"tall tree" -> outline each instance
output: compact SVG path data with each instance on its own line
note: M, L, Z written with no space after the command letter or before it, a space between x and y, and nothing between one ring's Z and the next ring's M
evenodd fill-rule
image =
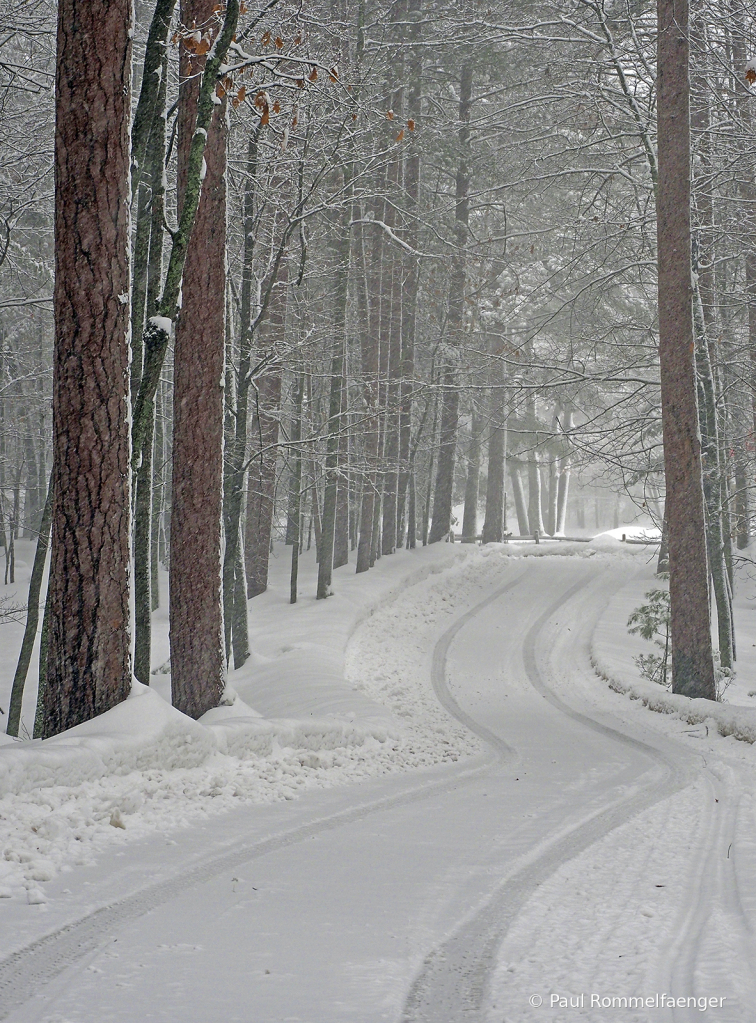
M682 695L714 699L716 695L712 653L700 433L696 393L691 275L689 44L688 0L658 0L658 180L657 213L659 344L670 580L673 691Z
M170 559L170 633L172 701L178 709L196 718L219 704L225 684L221 547L224 406L223 391L225 348L226 140L226 103L217 103L210 123L205 154L205 174L183 273L183 300L176 331L174 382L173 494ZM203 56L183 46L179 108L179 203L184 199L193 137L195 133ZM183 0L182 23L217 28L212 22L216 6L212 0Z
M256 356L263 367L255 383L250 461L248 480L245 552L247 583L247 597L252 598L264 592L268 585L269 556L274 520L282 378L279 352L283 349L286 327L288 276L288 261L286 257L287 213L285 205L271 208L270 247L272 254L271 266L264 282L262 291L267 303L267 317L258 325Z
M467 249L469 221L469 195L471 176L471 163L469 150L473 79L473 67L468 63L463 68L460 75L458 140L459 150L456 178L455 205L455 245L451 259L449 290L448 324L450 347L444 371L439 450L432 520L429 542L437 542L447 535L451 526L456 445L459 413L458 364L464 326L464 298L467 269Z
M129 607L130 494L129 400L129 147L132 15L132 0L60 0L58 7L55 156L55 345L53 411L54 454L52 491L54 496L50 585L49 644L43 734L48 737L111 708L128 696L131 682Z

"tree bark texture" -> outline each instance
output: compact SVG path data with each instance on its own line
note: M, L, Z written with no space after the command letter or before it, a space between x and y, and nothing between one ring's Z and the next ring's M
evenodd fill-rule
M129 250L130 241L129 138L132 15L131 0L60 0L58 7L55 156L55 345L53 390L54 496L50 585L50 621L44 733L48 737L111 708L128 696L131 683L129 609L130 500L129 395Z
M744 216L740 237L743 241L745 289L747 301L748 349L750 360L750 381L752 424L749 432L751 443L756 442L756 191L755 165L752 154L744 146L743 161L746 165L737 177ZM739 76L751 53L748 47L748 39L744 17L745 8L731 0L729 14L731 30L733 60ZM734 94L744 136L751 137L756 121L753 114L753 97L745 87L745 83L741 83ZM748 496L746 491L739 500L745 513L740 516L738 548L747 546L751 523L748 511Z
M159 403L155 411L155 427L154 432L151 531L150 571L151 575L151 607L154 612L160 606L159 583L159 570L161 554L161 536L164 537L163 527L165 480L164 459L165 461L163 412L160 392L157 393Z
M170 555L170 637L172 698L174 706L195 719L219 704L226 683L223 635L221 541L223 454L223 381L225 350L226 110L223 104L214 110L205 151L206 171L183 272L183 301L175 341L173 457L173 490ZM196 122L201 60L183 51L179 104L179 198L184 199L190 150ZM182 5L182 21L201 24L212 16L214 0L190 0Z
M146 45L139 98L135 112L131 140L131 164L132 190L136 191L140 184L146 160L148 142L155 116L159 112L160 100L160 92L164 93L166 80L164 62L167 49L167 40L176 0L157 0L155 7Z
M193 87L199 90L196 100L196 128L188 142L184 132L183 155L178 167L179 219L178 230L173 233L164 284L157 307L158 316L148 320L143 334L142 375L133 409L132 428L133 466L138 467L148 426L149 404L154 401L170 339L170 329L176 318L187 252L200 198L206 145L213 119L217 116L216 97L217 74L225 59L238 23L240 0L227 0L220 34L211 49L205 65L205 58L199 58L196 67L197 75L204 66L200 82L193 80ZM220 6L202 3L202 9L214 17L221 10ZM182 49L182 60L187 61L188 52ZM201 0L196 0L199 9Z
M691 281L690 160L688 6L686 0L658 0L658 147L657 246L661 388L670 580L673 692L692 697L716 698L712 655L704 506L694 360L694 342Z

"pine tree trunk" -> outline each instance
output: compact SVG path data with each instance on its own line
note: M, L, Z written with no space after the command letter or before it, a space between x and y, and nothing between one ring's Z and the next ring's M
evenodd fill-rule
M320 502L318 494L318 489L316 468L316 464L312 461L310 469L310 473L312 482L311 487L311 521L315 537L316 559L319 560L319 555L322 536L322 523L320 509Z
M542 516L542 492L540 468L539 438L536 399L534 393L531 389L527 395L526 408L526 416L528 435L527 467L528 489L528 510L527 515L531 534L542 536L545 532Z
M756 167L752 152L743 147L746 167L738 176L738 184L743 216L742 227L739 237L742 243L748 333L747 348L750 360L750 399L752 424L750 431L752 443L756 443ZM746 8L732 1L728 20L731 31L733 62L739 73L753 53L748 50L748 39L743 19ZM742 127L742 137L752 138L755 124L752 94L742 87L734 89L735 99ZM748 490L738 486L740 510L738 518L738 547L744 549L748 544L751 532ZM753 469L743 467L743 475L753 475Z
M666 486L666 513L669 543L673 692L687 696L714 699L716 695L711 644L709 597L700 444L693 355L694 343L691 294L690 145L688 60L688 13L686 0L658 0L658 101L657 105L659 178L657 205L657 240L661 387Z
M437 542L447 537L451 529L455 466L455 456L458 427L459 393L457 383L457 374L455 369L447 368L444 373L441 409L441 418L438 451L438 464L435 483L432 520L428 543Z
M539 454L535 447L529 451L527 460L528 476L528 518L531 534L542 536L545 531L542 516L541 493L542 495Z
M127 697L131 683L129 611L130 491L128 415L129 403L129 302L129 250L130 242L129 145L132 9L130 0L60 0L58 7L55 162L56 230L54 311L56 328L53 415L54 458L49 643L43 731L47 737L108 710Z
M220 703L225 684L223 629L221 545L223 474L223 388L225 352L226 137L226 104L217 105L210 123L204 157L206 170L184 268L181 310L176 329L174 383L173 454L173 489L170 554L170 638L172 698L174 706L195 719ZM179 202L183 202L188 177L189 155L197 118L199 75L204 60L183 52L179 107ZM213 14L214 0L183 0L182 22L203 24Z

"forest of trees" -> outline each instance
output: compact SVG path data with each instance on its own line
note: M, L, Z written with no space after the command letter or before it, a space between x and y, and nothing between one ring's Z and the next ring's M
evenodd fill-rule
M160 565L170 570L171 687L175 706L196 718L222 700L227 669L249 658L247 619L267 583L271 542L284 540L291 550L291 601L298 600L298 554L316 547L319 599L330 595L333 570L351 562L359 574L397 550L445 540L452 530L464 540L565 533L571 473L585 467L662 524L671 586L673 685L687 696L714 696L708 596L711 582L721 665L731 667L736 651L731 609L735 562L754 531L756 407L756 16L746 0L613 0L433 4L427 0L341 0L303 5L287 0L136 0L31 0L0 0L0 537L11 582L16 538L38 539L24 640L7 728L16 735L34 635L43 632L36 736L48 736L110 708L128 695L132 676L149 685L151 630ZM41 587L48 550L50 585Z

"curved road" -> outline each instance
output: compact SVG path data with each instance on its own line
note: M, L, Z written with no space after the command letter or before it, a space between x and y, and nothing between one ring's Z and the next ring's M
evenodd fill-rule
M756 1018L753 984L752 863L730 854L752 808L739 806L737 766L714 763L655 729L636 708L598 683L589 663L589 642L597 617L627 570L573 557L517 560L502 569L502 585L456 620L437 642L431 665L433 687L445 708L484 741L489 752L471 762L312 795L296 803L241 810L182 833L178 847L154 840L130 849L121 871L114 859L92 875L92 910L0 962L0 1018L22 1023L81 1023L158 1020L186 1023L300 1021L308 1023L573 1021L714 1020L727 1023ZM725 998L721 1007L611 1009L590 1007L591 996L667 995ZM579 999L583 1004L551 1004L552 997Z

